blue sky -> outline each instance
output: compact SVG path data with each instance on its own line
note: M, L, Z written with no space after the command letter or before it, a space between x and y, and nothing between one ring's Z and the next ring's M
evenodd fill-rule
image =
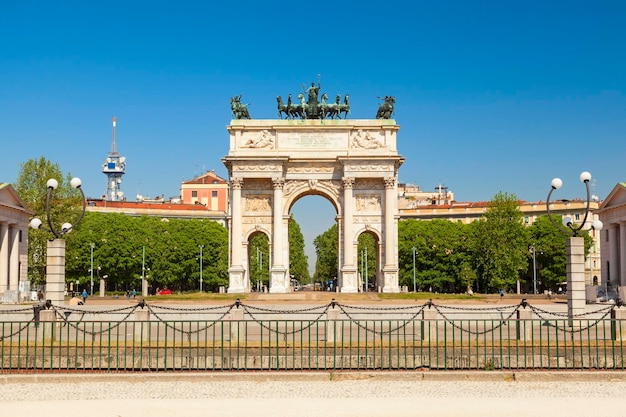
M322 92L350 94L352 119L374 118L379 96L395 95L399 152L407 159L400 171L400 181L419 185L425 191L444 183L459 201L488 200L501 190L527 200L545 200L551 179L558 176L565 181L558 198L584 197L584 188L577 176L586 169L594 176L593 193L604 199L619 180L625 180L626 132L626 3L619 1L466 1L308 2L242 1L231 2L23 1L0 4L0 142L1 146L0 181L14 182L22 162L42 155L83 180L86 195L98 198L107 188L101 165L111 148L111 118L117 115L117 149L128 161L122 189L131 201L136 194L177 196L181 182L212 168L223 177L228 176L220 159L228 153L229 97L241 93L254 119L276 118L276 96L296 93L321 74ZM328 202L305 198L293 208L297 219L316 212L315 235L331 225L334 214Z

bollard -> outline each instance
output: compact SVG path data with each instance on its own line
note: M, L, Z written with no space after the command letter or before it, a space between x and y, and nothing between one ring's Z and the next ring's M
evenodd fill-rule
M243 308L235 308L230 310L230 342L233 343L241 342L245 342L245 333L243 332L245 324L243 321L244 319L244 312Z
M611 339L617 341L626 340L626 307L622 306L612 308L611 313Z
M150 340L150 314L149 310L141 308L143 309L136 309L134 312L134 318L135 324L134 335L135 339L140 341L140 343L149 342Z
M516 315L516 334L517 340L532 340L532 310L528 309L518 309Z
M340 310L335 308L327 310L326 342L333 343L338 340L341 340L341 323L337 320L339 320Z
M437 311L433 309L429 308L422 311L421 334L421 339L429 342L436 341L437 333Z
M55 310L51 309L40 309L39 314L39 333L41 340L48 340L55 341L58 334L59 325L56 321L56 314Z

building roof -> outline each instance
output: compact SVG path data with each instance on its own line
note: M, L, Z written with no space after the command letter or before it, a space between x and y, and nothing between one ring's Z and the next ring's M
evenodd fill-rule
M183 181L183 185L204 184L215 184L213 183L222 184L228 184L228 181L216 175L214 171L207 171L206 173L187 181Z
M25 203L20 197L10 183L0 183L0 201L2 205L11 208L21 211L29 215L33 215L34 211L30 210Z

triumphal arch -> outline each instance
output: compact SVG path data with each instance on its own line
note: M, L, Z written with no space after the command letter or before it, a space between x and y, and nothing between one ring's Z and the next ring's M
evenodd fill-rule
M384 292L399 292L398 269L398 233L397 190L398 170L404 160L397 152L396 140L399 127L394 120L387 118L360 120L332 119L291 119L255 120L244 117L233 119L227 129L230 135L230 151L223 161L229 171L230 193L229 237L230 244L228 293L246 293L251 291L249 242L252 235L260 232L267 235L270 243L270 293L285 293L290 291L288 224L291 208L298 199L308 195L319 195L330 201L336 210L339 235L338 254L337 288L342 292L356 292L360 289L357 247L359 234L366 232L372 234L378 243L377 251L376 286Z

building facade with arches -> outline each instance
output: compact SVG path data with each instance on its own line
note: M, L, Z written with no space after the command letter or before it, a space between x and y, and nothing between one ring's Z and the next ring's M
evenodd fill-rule
M266 234L270 244L270 293L285 293L290 291L288 225L291 207L302 197L315 194L326 199L335 207L338 230L338 258L337 287L340 292L357 292L360 287L357 246L359 234L370 233L377 242L375 285L385 292L399 292L398 273L398 216L397 199L398 171L404 160L398 153L396 143L398 127L393 120L233 120L227 128L230 136L230 151L223 161L229 172L230 194L228 223L229 235L229 293L246 293L251 291L250 268L251 249L248 243L256 233Z

